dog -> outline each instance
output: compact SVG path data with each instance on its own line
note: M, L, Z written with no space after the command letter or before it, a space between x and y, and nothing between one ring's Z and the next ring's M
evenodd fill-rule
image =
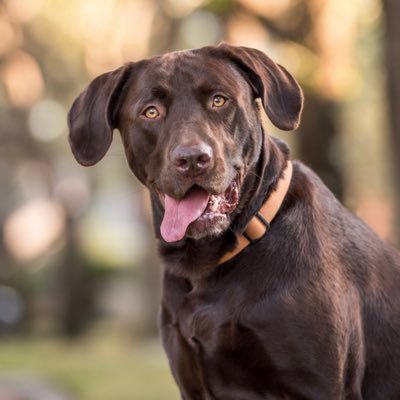
M274 125L283 130L293 130L299 125L303 104L302 90L289 72L257 49L222 45L175 52L128 64L95 78L73 104L68 117L70 146L77 161L84 166L96 164L106 153L112 141L113 129L119 129L130 169L150 191L155 234L159 240L159 252L164 265L161 323L162 338L173 375L184 400L264 400L268 399L325 400L400 400L400 253L375 235L363 222L344 208L311 169L298 161L291 161L286 144L266 134L260 115L263 110Z

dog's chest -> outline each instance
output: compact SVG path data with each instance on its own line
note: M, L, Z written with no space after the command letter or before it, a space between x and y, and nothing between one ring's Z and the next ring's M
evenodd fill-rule
M254 284L251 291L243 278L238 285L225 285L201 291L189 290L176 282L168 284L164 289L161 325L164 345L174 374L186 398L211 399L243 399L260 400L265 398L278 399L291 399L310 398L309 393L315 389L308 383L314 381L317 388L322 383L316 381L320 369L340 370L338 363L341 358L333 356L340 345L331 329L321 330L309 329L309 326L324 326L329 309L321 322L315 319L314 312L303 315L300 311L306 308L300 297L288 302L283 294L271 296L265 295ZM293 385L290 376L299 370L304 378ZM285 389L287 381L293 386L290 390ZM338 354L344 354L345 349L340 349Z
M211 294L194 292L181 297L178 301L168 303L168 328L174 331L192 350L196 352L201 348L206 349L211 352L220 347L234 342L237 331L237 324L235 314L233 309L231 309L231 304L224 299L216 297Z
M262 394L270 390L275 391L275 383L268 383L265 378L269 374L274 374L273 361L269 359L264 345L256 332L244 323L246 311L242 309L243 305L243 293L235 288L229 291L192 292L185 295L174 286L170 292L164 294L161 321L161 327L164 345L174 374L183 390L187 390L188 398L210 399L219 398L236 398L239 389L243 398L258 400L264 398ZM197 390L202 392L205 397L196 397Z

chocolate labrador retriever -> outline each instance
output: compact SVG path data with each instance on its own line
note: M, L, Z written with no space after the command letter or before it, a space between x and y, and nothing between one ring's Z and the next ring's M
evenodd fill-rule
M400 400L400 254L388 244L382 241L361 221L343 207L315 174L299 161L290 162L286 144L267 135L261 121L260 103L273 124L284 131L298 127L303 101L302 92L295 80L285 69L256 49L223 45L171 53L132 63L97 77L75 101L69 114L70 144L77 161L86 167L95 164L104 156L111 143L114 127L120 131L130 169L151 192L155 232L160 241L160 253L165 267L161 317L162 338L174 377L184 400L265 400L270 399L351 400Z

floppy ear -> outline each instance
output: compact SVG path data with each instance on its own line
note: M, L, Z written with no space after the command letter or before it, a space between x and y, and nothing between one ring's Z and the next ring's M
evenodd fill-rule
M278 64L274 62L262 52L258 50L245 47L236 47L225 44L221 44L217 49L223 51L224 55L230 59L243 73L256 95L262 99L264 108L269 118L274 125L283 130L292 130L298 127L303 105L303 96L302 91L294 77L284 68Z
M69 141L72 152L79 163L85 166L90 166L95 164L102 159L110 146L112 141L113 130L115 127L115 120L122 94L124 85L132 72L133 63L129 63L113 71L101 75L94 79L73 103L68 115L69 137Z

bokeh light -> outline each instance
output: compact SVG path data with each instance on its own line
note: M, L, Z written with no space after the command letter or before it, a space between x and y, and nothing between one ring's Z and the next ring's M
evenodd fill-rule
M181 26L181 36L183 39L184 47L191 48L205 46L211 44L216 44L222 39L223 35L220 23L217 16L205 10L199 10L190 15L186 20L184 20Z
M46 142L51 141L59 137L66 132L67 125L66 122L66 111L63 105L56 101L51 99L44 99L33 105L34 106L30 109L28 122L30 131L34 138Z
M183 18L189 15L205 1L203 0L164 0L164 9L169 16L175 18Z
M36 60L29 54L23 51L17 51L9 58L1 70L1 77L7 90L8 95L11 103L18 107L29 107L42 96L44 89L44 84L41 70Z
M4 226L4 241L11 255L20 263L26 263L34 260L45 253L54 242L61 237L65 227L65 214L64 210L60 204L52 200L41 198L37 198L30 201L11 212L5 221Z
M28 21L37 15L41 10L46 0L6 0L6 4L7 10L12 18L16 21L24 23Z
M18 45L21 41L20 35L16 32L10 21L6 20L0 13L0 35L1 39L0 44L0 55L5 55Z

